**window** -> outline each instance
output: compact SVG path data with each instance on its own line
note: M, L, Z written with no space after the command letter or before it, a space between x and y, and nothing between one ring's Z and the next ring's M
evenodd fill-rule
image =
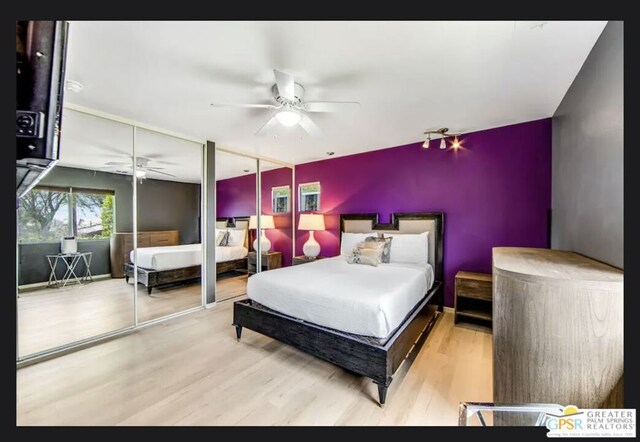
M320 211L320 182L313 182L311 183L305 183L299 185L299 212L316 211Z
M291 190L289 186L272 187L272 213L286 213L290 211L290 198Z
M37 186L21 199L18 211L18 238L20 242L44 242L59 241L64 236L75 236L81 239L92 239L109 238L114 230L114 216L115 196L114 191Z

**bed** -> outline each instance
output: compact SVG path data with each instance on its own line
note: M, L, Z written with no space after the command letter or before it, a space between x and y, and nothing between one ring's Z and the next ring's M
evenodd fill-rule
M185 245L137 248L137 257L132 249L130 253L129 262L125 264L125 276L127 284L134 275L135 269L134 263L137 258L138 282L143 284L147 289L148 294L151 295L153 288L175 284L194 282L200 279L202 262L202 244ZM243 246L216 247L216 274L234 271L247 271L248 239L248 234L245 234L245 240ZM247 232L249 217L239 217L233 219L217 218L216 226L220 228L238 229Z
M443 212L429 213L393 213L391 224L379 224L377 214L350 214L341 216L341 232L361 233L368 232L386 232L392 234L428 232L428 264L382 264L376 267L348 263L340 257L326 259L298 266L262 272L249 278L247 289L249 299L234 302L233 324L239 341L244 327L278 340L358 374L369 377L377 384L380 406L385 403L387 390L395 372L416 342L423 342L443 308L444 291L443 282Z

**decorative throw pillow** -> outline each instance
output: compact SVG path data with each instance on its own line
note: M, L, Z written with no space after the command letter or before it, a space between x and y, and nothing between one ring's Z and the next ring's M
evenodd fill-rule
M228 246L229 232L227 231L220 231L217 236L215 242L216 246Z
M390 256L392 237L384 237L384 234L378 232L378 236L376 237L371 236L366 238L364 242L374 242L382 245L383 248L381 258L381 263L390 263Z
M359 233L343 232L341 235L340 254L346 258L350 256L355 246L366 238L371 236L375 236L375 232Z
M375 241L362 241L353 248L351 255L347 258L347 262L351 264L362 264L376 266L381 262L381 257L384 247L383 243Z

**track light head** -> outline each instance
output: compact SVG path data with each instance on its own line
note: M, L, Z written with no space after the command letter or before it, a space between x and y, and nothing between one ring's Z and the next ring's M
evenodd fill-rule
M457 135L448 133L449 129L445 127L434 130L428 130L423 133L428 136L426 140L421 147L428 148L431 140L431 135L434 134L440 138L439 148L444 151L447 147L446 137L454 137L451 146L454 150L456 150L462 147Z

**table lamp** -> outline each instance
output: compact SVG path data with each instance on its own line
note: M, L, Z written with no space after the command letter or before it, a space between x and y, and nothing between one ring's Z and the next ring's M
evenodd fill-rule
M301 214L300 217L298 229L301 230L306 230L310 231L309 240L303 245L303 251L304 255L310 258L314 258L319 255L321 248L319 243L314 239L314 231L325 230L324 217L322 214Z
M265 229L275 229L274 220L273 215L261 215L261 234L259 238L261 247L261 252L265 253L269 251L271 247L271 242L266 235ZM257 221L256 216L250 216L249 225L249 229L257 229ZM258 247L258 238L256 238L253 243L253 248L257 253Z

